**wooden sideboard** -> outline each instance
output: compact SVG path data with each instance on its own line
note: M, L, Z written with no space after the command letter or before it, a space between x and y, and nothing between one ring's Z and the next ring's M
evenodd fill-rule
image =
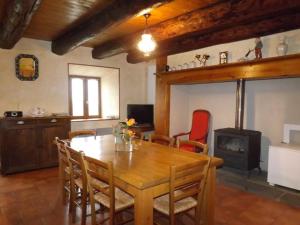
M70 117L42 117L40 118L24 117L18 118L0 118L0 146L1 168L2 174L7 174L26 171L36 169L50 167L58 165L58 157L56 147L53 143L54 138L57 136L64 139L68 137L68 133L70 130Z

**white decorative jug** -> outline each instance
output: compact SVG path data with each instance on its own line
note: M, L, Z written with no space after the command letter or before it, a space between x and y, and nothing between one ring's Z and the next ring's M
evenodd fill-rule
M279 43L277 47L277 54L278 56L282 56L286 55L288 50L288 46L286 42L285 41L285 37L283 36L279 38Z
M31 116L36 117L42 117L47 115L47 113L45 109L39 107L35 107L31 109L30 112Z

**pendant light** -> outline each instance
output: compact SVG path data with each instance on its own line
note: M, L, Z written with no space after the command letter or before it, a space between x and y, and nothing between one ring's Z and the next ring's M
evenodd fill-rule
M150 54L154 51L156 47L156 43L151 34L147 32L148 24L148 18L152 15L149 13L148 13L144 14L144 15L146 22L146 24L144 32L141 37L140 41L138 43L138 48L142 53L143 51L144 56L150 56Z

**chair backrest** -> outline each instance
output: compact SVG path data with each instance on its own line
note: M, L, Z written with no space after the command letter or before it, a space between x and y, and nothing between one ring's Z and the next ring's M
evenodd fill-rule
M96 136L96 130L80 130L76 131L70 131L69 134L69 139L71 139L78 136Z
M167 136L155 134L151 134L149 137L149 142L157 143L160 144L172 147L173 145L174 147L174 138L169 137Z
M175 203L183 199L190 197L197 197L198 206L199 208L202 201L204 192L204 188L206 181L211 159L210 157L205 157L204 159L187 165L179 166L170 166L170 181L169 200L170 218L174 219L174 215Z
M82 179L82 184L83 188L86 188L87 186L87 177L85 171L85 165L83 159L84 153L80 151L77 151L68 146L66 146L66 150L68 162L70 170L71 181L75 179L80 178Z
M109 209L110 213L110 218L113 218L115 207L115 189L113 181L113 166L112 162L103 162L87 156L84 156L84 161L86 165L86 171L88 179L88 184L90 195L90 201L93 208L95 204L94 193L98 193L100 192L105 195L110 199ZM104 187L99 186L99 183L105 183L108 185ZM95 219L93 214L92 220L96 220Z
M176 144L177 146L177 148L188 151L195 152L201 152L206 155L208 154L208 145L200 142L195 141L183 140L178 139Z
M209 129L210 113L206 110L196 110L193 112L192 125L191 130L189 136L189 140L196 141L206 144L207 142L207 138Z
M59 163L64 166L68 166L68 162L66 150L67 142L66 142L62 140L57 137L55 137L55 143L57 147L59 159Z

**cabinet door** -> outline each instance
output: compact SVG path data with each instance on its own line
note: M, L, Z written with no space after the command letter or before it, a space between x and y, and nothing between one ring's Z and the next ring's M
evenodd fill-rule
M53 141L54 141L55 137L58 137L62 139L66 139L68 135L68 129L66 126L62 125L54 125L52 126L46 126L41 128L42 132L41 131L42 138L41 136L42 141L40 150L39 151L39 158L40 166L43 167L55 166L58 165L58 157L57 148Z
M36 131L34 127L23 127L19 129L8 129L3 132L4 154L5 160L3 160L4 164L2 167L2 173L10 173L24 171L36 168L38 164L38 156L36 146Z

